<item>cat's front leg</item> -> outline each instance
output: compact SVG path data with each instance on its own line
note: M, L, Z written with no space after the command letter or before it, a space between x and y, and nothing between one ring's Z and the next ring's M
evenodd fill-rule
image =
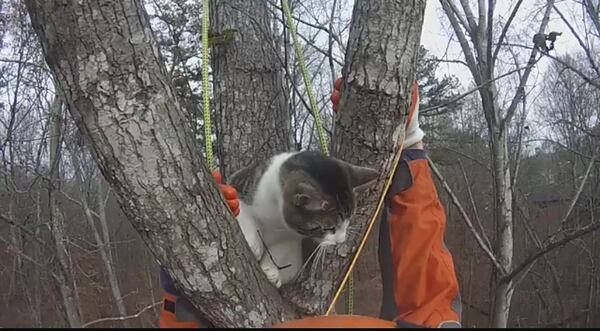
M259 234L260 229L250 211L250 207L242 202L240 204L240 213L237 217L237 220L240 227L248 245L251 251L257 260L260 261L263 256L264 252L264 246Z
M282 284L281 276L279 272L279 268L276 266L268 255L266 253L262 260L260 261L260 265L267 278L276 288L280 288Z

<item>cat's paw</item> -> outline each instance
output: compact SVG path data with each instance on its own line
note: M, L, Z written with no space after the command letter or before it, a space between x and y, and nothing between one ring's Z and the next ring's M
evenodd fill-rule
M257 260L258 261L260 261L263 255L264 251L264 246L257 233L254 235L249 237L247 241L250 249L253 254Z
M261 267L264 273L271 284L277 288L281 287L282 283L280 275L278 268L273 265L270 263L263 263L265 262L261 263Z

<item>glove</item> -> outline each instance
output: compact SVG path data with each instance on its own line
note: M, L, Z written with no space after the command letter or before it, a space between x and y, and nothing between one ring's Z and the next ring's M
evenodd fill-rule
M419 107L420 99L418 85L416 81L414 81L411 90L411 103L410 108L415 107L413 112L411 108L408 116L413 116L407 120L409 120L408 127L407 125L404 145L404 149L405 149L419 142L424 138L425 134L420 128L419 123Z
M236 217L240 214L240 205L236 189L234 187L222 183L222 177L219 171L215 171L211 173L217 184L219 189L226 200L227 204L234 215Z
M415 107L406 129L406 134L404 144L404 149L405 149L417 143L422 140L425 134L419 127L419 97L418 84L414 80L411 91L411 107ZM342 92L341 90L343 81L342 78L337 78L334 83L334 87L330 99L333 105L333 110L336 114L339 109L339 102L341 99Z

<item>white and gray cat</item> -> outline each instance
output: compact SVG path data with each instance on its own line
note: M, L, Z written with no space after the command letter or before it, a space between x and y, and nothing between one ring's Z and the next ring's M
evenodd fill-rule
M354 189L377 178L378 174L374 169L357 166L313 151L302 151L278 154L262 163L249 166L233 174L228 182L240 192L240 213L237 218L242 231L252 251L270 282L278 288L282 285L293 281L303 266L302 243L303 238L311 238L322 246L339 244L345 241L350 217L354 210L355 202Z

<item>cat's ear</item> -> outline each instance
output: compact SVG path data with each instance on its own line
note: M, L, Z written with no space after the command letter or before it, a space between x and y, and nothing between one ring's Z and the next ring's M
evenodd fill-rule
M315 188L308 184L301 183L297 185L299 189L294 195L293 200L294 205L309 211L321 211L325 210L329 208L327 201L321 198L321 197L317 192Z
M378 178L379 172L371 168L354 165L344 161L336 159L341 165L347 169L350 177L351 187L356 188L372 181Z

